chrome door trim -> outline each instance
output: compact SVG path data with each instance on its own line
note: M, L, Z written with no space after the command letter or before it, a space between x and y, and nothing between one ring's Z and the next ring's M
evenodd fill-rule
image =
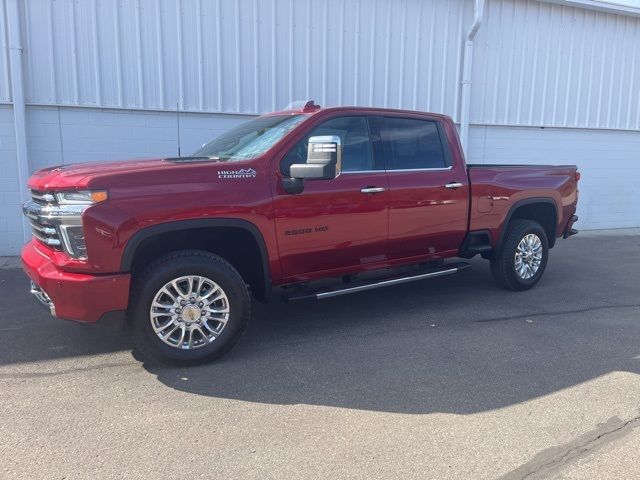
M448 171L452 170L453 166L448 166L450 167L443 167L427 168L405 169L397 169L385 170L389 173L406 172L412 172L433 171Z

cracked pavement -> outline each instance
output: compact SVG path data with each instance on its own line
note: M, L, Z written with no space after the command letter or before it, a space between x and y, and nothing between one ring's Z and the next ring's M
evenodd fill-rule
M242 342L219 363L195 368L165 368L139 360L124 333L100 326L83 326L51 318L29 298L26 278L17 268L0 269L0 292L5 304L0 320L0 479L150 478L309 478L528 479L612 479L640 477L640 230L583 234L557 243L544 278L534 290L518 293L502 291L493 284L486 262L474 259L472 272L312 303L255 305L252 322ZM0 258L7 267L17 263Z

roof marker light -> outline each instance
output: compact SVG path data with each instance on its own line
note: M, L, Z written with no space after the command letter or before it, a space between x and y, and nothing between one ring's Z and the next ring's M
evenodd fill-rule
M310 112L318 110L321 108L320 105L315 104L314 100L309 100L304 106L302 110L304 112Z

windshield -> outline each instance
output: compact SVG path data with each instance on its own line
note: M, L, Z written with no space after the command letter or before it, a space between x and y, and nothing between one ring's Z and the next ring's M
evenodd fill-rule
M303 115L274 115L261 117L239 125L210 142L194 153L192 157L208 157L212 159L224 161L235 161L253 159L263 154L307 117Z

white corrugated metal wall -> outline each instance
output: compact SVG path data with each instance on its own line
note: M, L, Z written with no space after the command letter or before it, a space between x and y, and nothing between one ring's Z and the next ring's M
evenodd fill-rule
M313 97L324 105L353 104L370 104L455 112L457 105L455 80L460 74L460 39L471 10L467 1L416 0L356 1L326 0L140 0L122 1L110 0L56 1L28 0L24 9L27 61L27 95L29 103L53 105L85 105L140 109L175 110L177 103L183 111L257 114L283 107L293 100ZM3 99L8 100L8 91L3 91Z
M178 104L183 111L257 114L280 108L293 100L314 98L324 105L360 104L445 112L457 120L462 40L472 15L472 1L461 0L25 0L23 10L26 60L26 90L28 103L50 105L76 105L133 109L174 110ZM640 130L640 88L640 55L640 18L544 3L536 0L488 0L484 25L478 34L473 77L472 123L480 124L548 126ZM10 102L6 39L3 31L3 82L0 86L0 101Z
M237 114L257 114L283 107L293 100L313 98L323 105L371 105L443 112L458 120L463 38L474 14L472 0L25 0L21 5L26 100L31 168L72 161L106 159L111 151L131 155L174 153L171 113L178 107L181 111L206 114L200 116L202 128L198 135L186 133L190 148L206 140L206 129L218 130L237 121ZM638 164L628 145L640 146L640 18L528 0L487 0L485 20L477 36L472 79L472 140L468 154L475 161L493 160L485 155L503 127L521 127L511 145L500 144L511 151L508 160L528 162L533 152L520 153L518 141L541 138L538 127L561 127L566 134L553 137L556 153L545 161L580 161L572 156L576 130L589 129L606 144L606 133L616 129L629 142L620 155L609 147L606 163L638 174ZM16 202L11 203L11 134L9 116L11 97L7 24L7 0L0 0L0 105L0 150L5 158L0 179L0 235L9 239L0 243L0 254L14 252L20 240L11 236L20 217ZM628 197L629 209L620 207L619 218L627 221L606 219L607 209L583 187L581 202L585 211L582 227L640 226L640 212ZM135 126L125 137L104 109L127 113ZM593 158L580 167L599 169ZM78 130L90 141L78 143ZM613 179L598 176L613 189ZM160 149L157 139L168 138Z
M487 5L486 21L479 34L479 47L474 58L472 123L491 125L512 125L608 129L640 130L640 18L567 7L535 1L490 1Z

